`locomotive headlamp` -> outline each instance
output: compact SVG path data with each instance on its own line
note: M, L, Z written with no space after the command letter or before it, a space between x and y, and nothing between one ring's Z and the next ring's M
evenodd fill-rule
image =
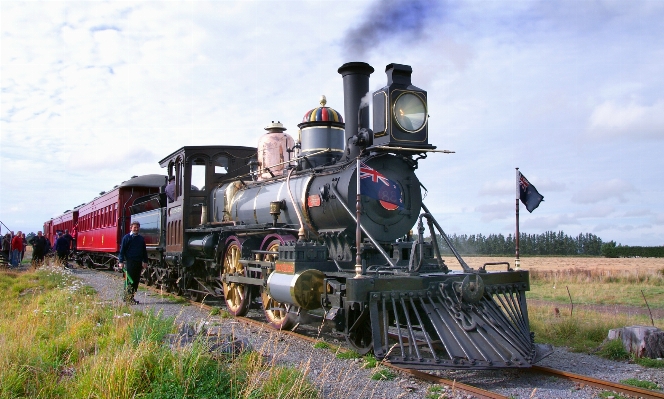
M386 146L404 149L423 149L428 150L436 148L428 143L428 121L427 92L411 84L412 69L409 65L390 64L385 67L389 85L373 93L373 131L374 135L373 146Z
M396 100L393 107L394 117L396 121L403 130L407 132L412 133L419 131L424 127L427 118L426 105L422 99L415 93L406 92L401 94Z

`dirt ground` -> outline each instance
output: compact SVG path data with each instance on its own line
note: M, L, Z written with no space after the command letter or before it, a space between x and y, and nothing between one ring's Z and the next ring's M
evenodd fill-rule
M641 272L650 271L655 271L664 269L664 258L615 258L593 257L521 257L520 261L521 269L528 270L542 270L588 269L592 270L596 269L617 271L622 270L636 270ZM515 257L475 257L465 256L463 258L469 266L476 268L481 267L484 263L493 262L508 262L512 268L515 266ZM446 264L452 269L457 270L461 269L455 257L444 257ZM496 271L506 267L505 265L498 265L496 266L487 266L487 270L492 271Z

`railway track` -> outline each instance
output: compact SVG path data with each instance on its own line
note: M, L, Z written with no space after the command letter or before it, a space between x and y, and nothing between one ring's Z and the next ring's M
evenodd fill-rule
M532 368L519 370L528 373L547 375L570 381L581 386L588 386L605 391L614 392L631 397L654 399L659 398L664 399L664 392L660 392L632 386L565 371L539 366L533 366ZM433 384L446 385L456 390L465 392L476 398L505 399L510 397L498 393L437 375L432 373L411 369L406 369L395 366L385 362L383 366L395 371ZM281 333L315 344L321 339L320 334L313 333L310 329L307 334L293 331L281 331ZM270 329L260 318L248 317L236 317L235 319L259 328ZM203 303L184 298L191 305L210 311L215 307L223 306L223 301ZM145 289L162 295L167 292L156 287L143 285ZM333 348L343 351L348 350L344 346L331 344ZM119 279L118 272L106 272Z

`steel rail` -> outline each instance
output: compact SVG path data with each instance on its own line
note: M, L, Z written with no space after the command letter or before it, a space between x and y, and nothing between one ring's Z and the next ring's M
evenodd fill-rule
M633 386L604 380L597 379L593 377L577 374L571 372L533 365L528 371L547 374L566 379L583 384L591 386L616 392L634 397L658 399L664 398L664 392L659 392Z

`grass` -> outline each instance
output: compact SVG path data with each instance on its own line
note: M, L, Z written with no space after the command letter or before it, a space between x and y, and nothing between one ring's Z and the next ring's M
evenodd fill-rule
M144 313L125 307L113 307L100 303L95 293L67 275L44 268L37 271L20 273L0 272L0 348L0 398L38 397L43 398L63 398L84 397L105 399L118 398L245 398L250 399L299 397L306 399L319 397L315 387L308 382L305 374L295 369L265 362L262 356L255 352L224 358L213 357L201 343L172 351L164 342L164 337L175 330L173 319L162 319L159 314Z
M392 380L396 378L397 374L391 370L386 368L380 368L380 369L372 374L371 379L374 380Z
M570 294L574 304L620 305L629 306L645 307L644 294L651 308L664 308L664 275L658 271L623 270L619 271L575 269L547 271L530 270L531 290L527 295L528 299L533 299L570 304Z
M567 347L574 351L585 352L594 352L604 341L607 337L609 330L632 325L650 325L650 320L648 316L641 315L609 314L586 310L575 310L572 316L568 313L561 312L558 318L555 315L553 306L548 305L544 306L529 305L528 309L531 331L535 332L536 342L554 344L552 345ZM656 319L655 325L664 325L664 320Z
M641 357L643 358L636 358L634 359L635 363L636 363L644 367L655 368L664 368L664 360L656 359L645 358Z
M569 311L568 287L575 304L619 305L646 308L641 291L642 289L651 308L664 308L664 275L658 271L650 272L628 271L615 272L579 269L571 269L562 271L531 271L531 290L527 294L527 299L540 299L554 303L549 305L528 304L531 330L535 332L536 341L567 347L574 351L595 353L606 358L617 360L625 360L630 357L619 342L604 342L609 330L631 325L651 325L650 315L605 313L576 307L571 315ZM664 319L654 319L655 326L664 326ZM565 310L556 311L558 302ZM648 359L642 362L655 364Z
M640 380L633 378L628 378L630 379L621 380L620 383L633 386L652 390L657 389L659 388L657 384L650 381Z
M621 340L615 339L607 342L601 346L597 354L607 359L619 361L622 360L626 360L630 358L630 354L625 348Z
M351 350L346 350L348 351L341 351L337 352L336 357L339 359L357 359L361 357L362 356L355 351Z
M330 349L331 347L332 346L328 343L322 340L318 340L313 346L314 348L319 349Z

